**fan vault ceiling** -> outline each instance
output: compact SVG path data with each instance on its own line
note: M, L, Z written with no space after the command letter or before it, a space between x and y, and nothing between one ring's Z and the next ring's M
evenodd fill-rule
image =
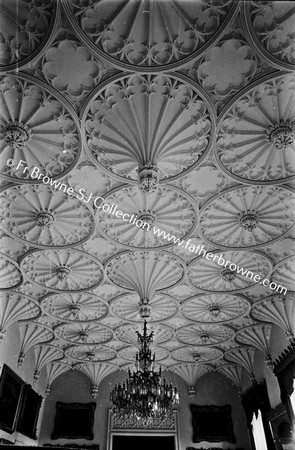
M36 355L35 382L41 369L46 368L49 385L60 374L73 367L84 372L95 386L115 369L132 367L137 349L136 331L141 331L144 311L149 308L148 329L154 331L153 350L160 365L182 376L190 387L205 373L218 369L241 389L243 372L252 377L255 351L262 351L269 363L270 354L269 341L273 325L281 327L290 341L294 338L294 216L295 136L294 7L292 2L143 0L131 1L83 0L19 1L2 0L1 5L1 37L0 50L1 92L0 135L1 275L0 332L3 339L8 327L19 320L22 345L18 361L20 366L32 347ZM285 297L237 273L230 277L217 264L97 208L94 200L97 196L119 206L124 212L142 217L161 229L214 253L222 253L226 259L286 287L289 291ZM138 187L137 169L150 164L157 169L159 180L158 190L146 196ZM38 167L40 172L74 190L74 196L31 177L24 167ZM76 194L82 189L85 194L84 200ZM14 159L15 165L6 165L9 158ZM16 168L21 159L25 165Z

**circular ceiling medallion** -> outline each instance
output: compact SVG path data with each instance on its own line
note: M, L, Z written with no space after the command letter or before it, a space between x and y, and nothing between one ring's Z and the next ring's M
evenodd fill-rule
M100 228L105 236L116 242L126 247L141 248L155 248L172 247L177 239L181 240L187 238L194 230L197 219L197 211L193 201L189 196L179 189L172 187L161 186L157 191L147 196L136 186L127 186L118 188L104 196L105 203L109 205L108 211L101 209L97 209L98 223ZM159 236L157 231L165 230L165 234L163 233ZM175 236L175 240L171 239L166 233ZM123 215L117 212L122 211Z
M285 259L280 262L275 266L272 274L271 275L271 281L277 284L274 288L274 293L281 293L285 294L287 290L295 291L295 256L292 256Z
M194 324L186 326L180 328L176 331L175 335L179 342L190 345L202 346L217 345L226 341L227 341L233 337L235 333L233 329L227 326L223 326L214 324Z
M3 254L0 254L0 290L4 290L18 287L23 283L23 278L20 270L17 263L11 258Z
M145 303L139 300L138 294L124 294L113 300L110 305L110 309L113 314L122 319L133 322L142 322L146 318L149 322L156 322L169 319L175 316L178 311L178 302L172 296L165 294L155 294L150 301Z
M75 360L80 361L93 363L112 360L115 359L117 354L115 350L103 345L76 345L65 349L65 355Z
M190 363L193 362L201 364L213 361L219 359L223 356L223 352L217 348L209 347L196 347L195 349L191 347L181 347L171 351L171 355L173 359L177 361Z
M58 294L49 294L42 299L40 303L41 308L48 314L65 322L89 322L102 319L108 315L109 310L107 302L93 294L87 293L62 293Z
M4 231L13 237L20 239L26 243L32 244L37 247L66 247L82 243L88 239L94 231L95 225L93 214L86 204L75 198L59 190L55 191L48 186L42 185L28 186L30 185L21 185L2 190L0 194L0 207L3 212L1 220L1 226Z
M294 179L295 171L295 160L294 156L295 146L295 116L294 112L295 94L293 88L295 84L295 75L291 73L273 78L267 77L263 82L239 96L222 115L217 130L216 153L218 163L225 172L236 180L253 184L282 184Z
M211 324L212 323L220 323L232 321L243 317L249 313L251 306L251 302L242 296L237 294L202 294L188 299L183 302L181 306L181 312L184 317L195 322Z
M135 345L133 346L138 346L138 342L137 331L142 335L143 325L142 323L140 324L125 324L120 326L115 329L115 336L121 341L125 343ZM161 324L153 324L147 323L147 334L149 335L153 332L153 345L161 344L170 340L174 337L174 332L169 326Z
M260 247L280 239L284 234L288 233L294 224L295 212L295 197L292 190L276 186L244 186L237 188L231 188L212 198L202 207L200 214L200 228L201 236L209 243L222 248L239 248Z
M289 1L280 2L272 1L266 3L257 0L249 2L242 2L242 10L244 14L249 35L253 43L262 56L267 58L273 64L280 68L291 69L295 69L294 44L294 40L293 36L294 30L294 16L295 12L293 2Z
M76 344L99 344L104 343L110 341L113 337L113 333L110 328L100 324L91 322L89 323L80 323L62 324L57 326L54 330L55 335L59 338L71 343Z
M55 27L58 7L58 2L51 0L44 2L35 2L32 4L23 0L14 1L8 0L2 0L0 7L0 26L1 32L0 71L8 71L24 65L29 61L32 62L50 41L50 39Z
M55 186L56 179L64 175L72 169L77 162L81 149L81 141L78 121L75 111L65 100L60 98L58 93L42 82L28 75L20 74L16 76L10 74L1 76L0 99L0 142L1 160L0 169L1 177L10 181L25 181L29 183L43 183Z
M138 347L134 346L128 346L118 351L118 355L125 360L134 362L135 364L136 358L136 353L138 353ZM166 359L169 355L169 351L165 349L156 346L152 346L151 349L152 353L156 354L155 355L155 361L161 361Z
M253 277L257 274L261 280L268 277L272 269L271 261L265 256L257 252L239 251L232 250L221 253L212 252L213 257L209 260L201 255L189 264L187 274L187 278L190 284L195 287L204 291L228 292L239 291L259 283L259 281L254 281ZM206 256L211 253L209 251ZM215 260L212 259L216 256Z
M55 292L64 291L70 291L77 292L91 289L101 284L103 280L103 268L100 262L95 258L81 251L72 249L70 250L34 250L27 253L21 258L21 267L28 280L37 285L48 288Z
M124 182L138 183L141 190L150 193L156 191L159 182L178 178L200 164L210 149L212 138L212 131L214 124L214 113L206 94L200 92L201 88L197 90L181 79L177 78L173 75L142 75L122 76L100 90L96 90L85 106L82 118L82 130L84 134L85 146L95 164L111 175Z
M91 49L94 53L118 67L135 71L163 71L181 67L189 61L207 50L215 40L219 38L232 17L238 5L228 0L218 4L177 0L172 2L154 1L128 1L120 0L111 3L107 0L81 2L77 0L68 0L63 2L65 11L75 31L83 43Z
M124 252L110 259L106 266L106 273L109 279L115 284L123 288L136 291L139 296L141 301L151 301L156 291L165 289L178 283L184 277L185 268L180 259L164 251L159 252L149 251L137 251L135 252Z

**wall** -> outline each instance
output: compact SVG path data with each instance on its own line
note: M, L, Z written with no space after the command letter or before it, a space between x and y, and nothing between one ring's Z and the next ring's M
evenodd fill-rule
M212 447L231 448L242 447L246 450L250 450L244 413L236 388L231 381L215 372L204 376L197 382L197 397L192 401L188 396L188 388L184 380L174 374L166 376L167 380L177 385L180 391L179 420L180 450L184 450L188 446L208 448ZM70 441L76 444L98 444L101 450L107 450L107 441L108 409L112 407L108 397L113 385L126 378L126 372L118 371L105 378L100 384L99 397L94 400L90 395L89 390L90 382L86 376L77 371L73 370L60 375L53 383L50 395L46 400L40 436L40 443L63 444L70 442L65 439L51 440L51 434L53 430L56 405L56 401L69 402L88 402L95 401L96 405L94 429L94 441L77 439ZM197 444L192 444L192 436L191 415L189 406L191 403L200 404L214 404L218 405L231 404L232 408L232 417L234 425L234 432L237 439L237 444L221 443L216 444L204 442Z
M29 350L25 358L23 365L19 368L17 366L17 361L20 350L20 334L18 324L14 324L8 328L4 340L0 345L0 371L2 372L4 363L10 367L14 372L28 384L32 385L33 381L33 376L35 365L35 357L33 348ZM37 441L31 439L17 432L10 434L0 429L0 437L20 445L36 445ZM44 396L46 384L46 371L42 369L38 384L33 386L33 389L40 395ZM44 400L41 407L37 427L37 435L38 437L44 406Z

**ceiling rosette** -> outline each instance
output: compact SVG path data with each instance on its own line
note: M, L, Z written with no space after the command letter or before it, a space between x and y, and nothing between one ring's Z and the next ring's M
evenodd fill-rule
M233 187L211 198L202 208L200 212L200 223L199 227L201 235L207 242L220 248L238 248L242 249L263 247L267 244L274 242L280 239L290 231L294 224L295 212L295 198L293 190L289 188L283 188L279 186L246 186L241 187Z
M130 248L161 248L170 247L175 244L167 239L154 233L154 227L172 235L177 239L185 239L191 235L195 228L197 219L197 209L192 198L178 188L162 186L155 192L147 196L136 186L119 187L103 196L105 201L108 205L115 205L109 212L99 209L97 210L97 214L99 227L104 235L119 244ZM122 211L124 216L116 217L114 208ZM136 217L137 225L133 222Z
M102 283L104 274L102 264L95 258L79 250L70 249L72 250L35 250L27 252L21 259L21 267L28 280L37 285L48 288L55 292L64 292L68 291L75 292L84 291L96 287Z
M217 294L212 293L208 294L201 294L184 300L181 306L181 312L184 317L195 322L211 324L218 323L223 323L238 319L240 319L249 313L251 306L250 301L243 296L238 294Z
M89 323L75 323L61 324L54 328L54 332L57 337L73 344L100 344L108 342L113 339L113 333L110 328L104 325L96 323L91 322Z
M19 185L0 190L0 207L3 212L1 219L1 226L4 231L13 237L19 239L25 243L32 244L36 247L67 247L85 242L93 234L95 226L93 214L86 204L75 198L60 190L54 190L50 187L46 185Z
M295 66L294 45L294 19L295 9L293 3L287 1L283 2L269 1L267 4L263 2L255 0L250 2L242 2L242 10L245 23L250 39L258 51L263 57L268 59L272 64L279 68L294 70Z
M272 269L271 261L265 256L257 252L239 251L230 250L232 251L214 252L213 255L217 254L216 261L208 260L204 257L200 256L191 262L188 267L187 274L187 278L190 284L195 287L204 291L226 292L234 292L239 291L259 283L259 281L254 281L253 276L259 274L261 280L268 277ZM247 271L249 271L254 274L246 276ZM242 274L242 269L244 272L244 277Z
M23 66L29 62L33 62L48 45L55 30L57 19L57 12L59 9L59 3L54 0L28 2L24 0L10 1L12 0L2 0L0 7L0 25L1 33L0 56L0 71L8 71Z
M94 363L112 360L116 358L117 353L115 350L103 345L90 345L76 345L66 348L65 351L65 355L79 362L92 362Z
M84 293L68 293L50 294L43 297L40 303L41 308L49 315L53 317L61 320L64 322L88 322L100 320L108 315L109 310L107 302L101 298L91 293L86 292Z
M217 345L227 341L231 339L235 334L234 330L228 326L212 324L192 324L180 328L176 331L175 335L177 340L184 344L199 346L208 346Z
M295 160L294 156L295 144L295 77L294 73L276 76L268 75L260 84L248 87L246 91L238 96L221 114L217 128L216 153L217 161L223 171L236 180L250 184L282 184L294 179L295 171Z
M179 307L178 301L168 294L156 293L150 300L148 305L142 305L138 296L138 294L129 293L127 294L123 294L112 300L110 304L110 310L113 314L122 319L133 322L142 322L144 315L148 322L157 322L169 319L173 317L178 313Z
M177 178L185 174L201 163L211 147L214 124L214 113L209 100L200 87L197 89L178 76L170 75L140 75L113 77L106 87L96 89L85 105L82 115L82 131L85 141L85 146L93 162L99 167L121 181L138 184L143 191L146 187L146 178L150 177L152 186L150 193L157 189L158 183Z
M92 52L118 67L135 71L163 71L181 67L204 52L221 36L234 14L238 5L226 0L221 3L211 2L185 2L178 0L169 3L161 1L129 1L119 0L110 4L109 0L81 2L77 0L63 0L63 7L75 31L83 43L90 48Z
M141 303L143 307L150 302L156 292L175 285L182 280L185 272L184 264L179 258L164 251L159 252L149 251L137 251L135 252L124 252L118 255L113 256L108 262L106 266L106 274L112 282L120 287L136 292L139 296Z
M223 353L220 349L213 347L185 347L178 348L171 351L171 355L174 360L187 363L192 363L194 362L200 364L209 363L216 360L222 358Z
M11 74L0 76L0 142L1 160L0 169L1 177L10 181L25 181L29 183L41 183L43 179L37 180L40 173L54 179L61 177L74 167L78 160L81 149L81 140L78 119L72 106L54 90L40 80L20 73L17 77ZM10 159L14 161L7 164ZM34 167L38 168L33 172ZM19 164L22 159L23 163Z

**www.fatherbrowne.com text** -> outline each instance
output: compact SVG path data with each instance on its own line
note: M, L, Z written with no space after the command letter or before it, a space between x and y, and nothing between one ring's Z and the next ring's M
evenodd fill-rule
M190 239L186 240L181 240L163 230L160 229L153 225L138 218L136 214L125 213L114 204L110 205L106 203L104 198L100 196L94 196L93 193L88 194L86 190L81 188L76 192L74 188L58 180L53 179L47 175L42 173L38 167L29 168L22 159L17 163L16 170L22 170L22 173L29 175L31 179L41 181L45 184L50 185L53 189L61 191L70 196L74 196L85 203L91 203L97 210L102 210L106 213L113 215L120 219L146 231L152 231L154 235L197 255L205 258L209 261L212 261L234 273L241 275L255 282L267 287L276 292L286 294L288 290L283 286L265 278L261 278L259 274L255 274L251 271L224 259L222 254L214 251L210 252L206 251L203 245L199 245L195 246ZM7 166L14 168L15 164L13 159L7 159Z

